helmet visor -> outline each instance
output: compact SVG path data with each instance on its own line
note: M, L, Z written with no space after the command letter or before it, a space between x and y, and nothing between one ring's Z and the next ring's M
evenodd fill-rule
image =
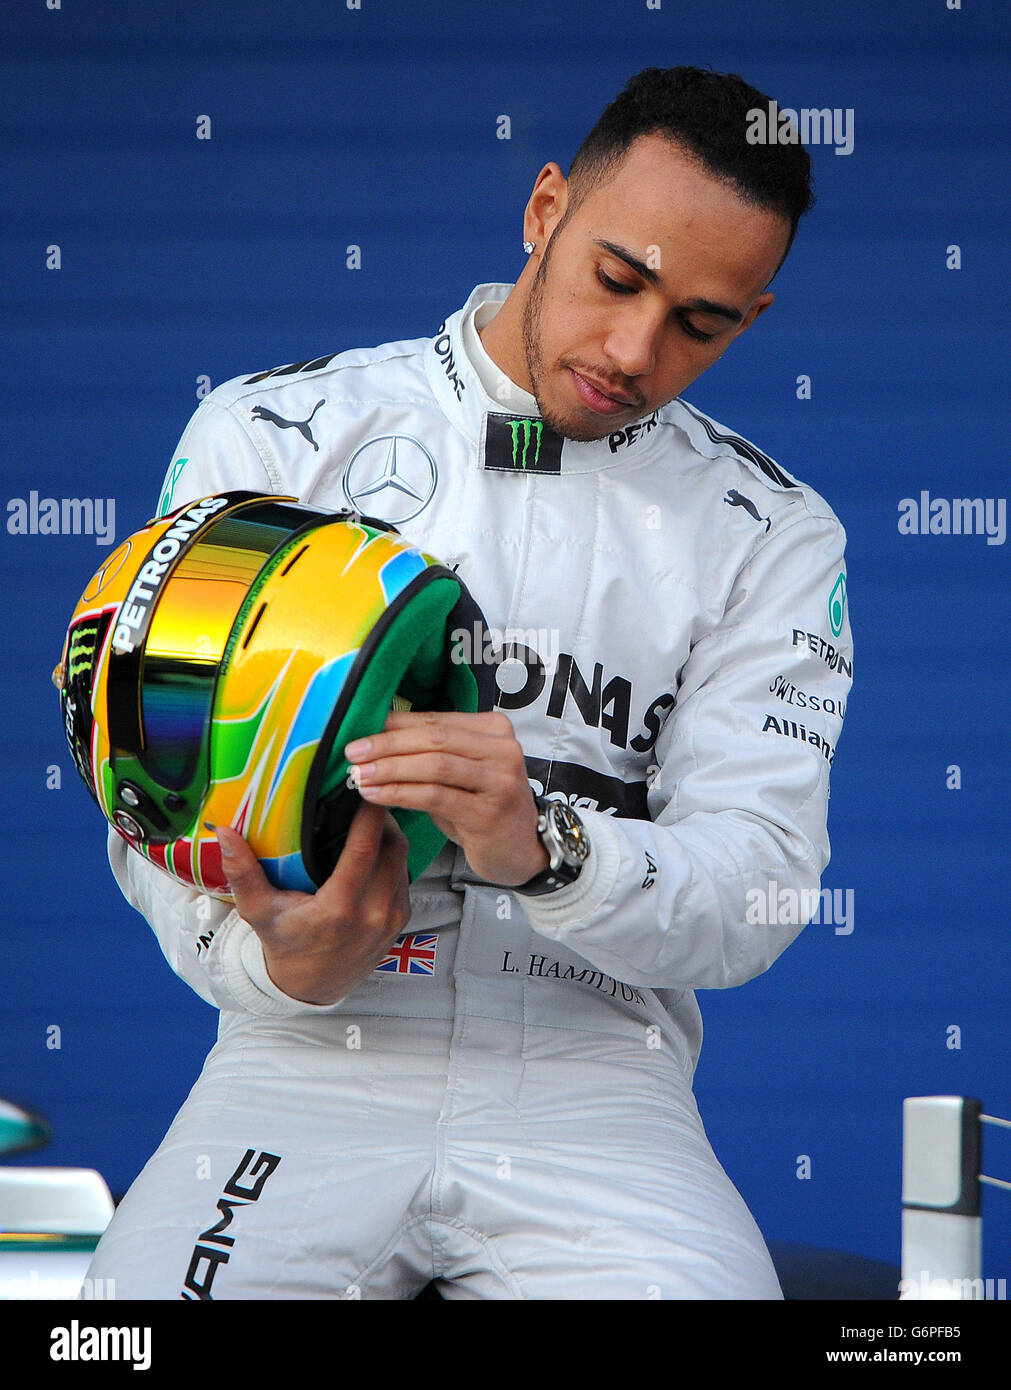
M243 508L213 521L179 558L151 616L140 672L140 711L143 748L138 754L146 771L164 787L183 788L197 773L212 711L216 681L228 642L242 610L260 586L255 583L273 556L279 562L293 549L306 523L320 524L319 513L283 503L267 503Z

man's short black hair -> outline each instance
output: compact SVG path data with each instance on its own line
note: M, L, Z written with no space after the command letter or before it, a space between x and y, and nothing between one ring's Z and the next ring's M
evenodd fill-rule
M577 207L589 191L621 162L633 140L656 131L681 146L709 172L728 181L744 200L781 215L790 225L789 250L800 218L814 204L810 156L799 143L748 143L749 111L768 111L770 99L738 76L690 66L665 69L648 68L631 79L616 99L607 107L578 150L569 169L570 197Z

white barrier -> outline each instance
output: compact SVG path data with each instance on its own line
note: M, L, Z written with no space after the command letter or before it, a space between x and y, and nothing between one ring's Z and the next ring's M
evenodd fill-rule
M1006 1280L982 1280L982 1235L981 1184L1011 1188L1011 1182L981 1174L983 1123L1011 1127L1011 1122L983 1114L980 1100L959 1096L908 1097L903 1104L902 1249L900 1299L958 1300L1006 1297Z
M85 1277L99 1238L114 1212L114 1201L103 1178L94 1170L39 1166L22 1168L0 1167L0 1300L54 1300L115 1297L114 1289L87 1287Z

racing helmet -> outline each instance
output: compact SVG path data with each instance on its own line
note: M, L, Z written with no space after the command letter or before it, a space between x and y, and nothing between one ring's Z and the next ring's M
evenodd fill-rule
M230 896L213 825L230 825L247 839L275 887L312 891L323 883L335 865L360 798L349 782L345 743L381 730L391 707L475 712L493 707L494 667L479 660L484 644L484 618L459 576L380 520L304 506L295 499L237 491L203 498L153 520L121 544L91 579L71 618L54 681L59 688L65 732L75 764L107 820L132 847L179 882L228 901ZM409 841L408 875L417 879L446 841L426 813L397 809L392 812Z

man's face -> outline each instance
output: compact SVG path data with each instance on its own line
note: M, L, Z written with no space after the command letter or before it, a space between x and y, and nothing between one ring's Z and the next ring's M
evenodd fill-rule
M744 202L733 189L697 166L663 136L651 135L636 139L619 167L591 190L575 210L566 215L566 184L542 173L528 208L528 225L540 191L544 192L537 241L543 252L524 308L523 344L531 388L547 424L571 440L596 440L647 414L682 393L774 299L763 290L773 276L787 245L789 226L783 217Z

